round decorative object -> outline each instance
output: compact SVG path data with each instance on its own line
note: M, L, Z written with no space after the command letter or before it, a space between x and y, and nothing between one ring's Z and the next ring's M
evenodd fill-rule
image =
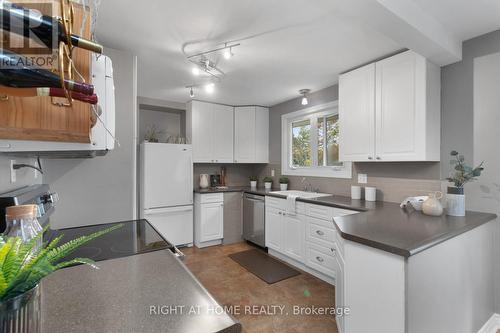
M422 212L427 215L434 216L441 216L443 212L443 207L440 201L440 200L443 196L442 192L436 191L438 192L432 193L430 194L428 199L423 202L422 207Z

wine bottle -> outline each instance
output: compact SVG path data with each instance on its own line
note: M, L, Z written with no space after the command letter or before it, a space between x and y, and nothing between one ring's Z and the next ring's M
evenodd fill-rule
M50 87L57 88L62 88L60 77L56 74L48 70L33 66L28 66L26 63L27 60L15 53L4 49L0 49L0 85L18 88ZM92 95L94 92L94 86L92 85L67 79L64 80L64 85L66 89L88 95Z
M34 34L49 48L58 47L59 42L68 43L68 38L61 22L57 19L53 17L41 14L37 12L12 3L7 1L0 1L2 29L22 35L27 27ZM71 33L70 37L72 45L81 48L100 54L104 51L102 45ZM53 44L53 29L57 29L57 44Z
M66 97L65 92L62 88L38 87L40 88L14 88L10 87L0 86L0 94L12 96L28 97L41 96L62 97ZM91 95L87 95L80 93L71 91L70 94L73 99L76 100L91 104L98 104L98 98L96 94Z

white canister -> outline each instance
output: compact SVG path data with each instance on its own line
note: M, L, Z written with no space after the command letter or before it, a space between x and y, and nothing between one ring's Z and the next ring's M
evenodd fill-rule
M374 187L365 187L365 200L368 201L376 201L376 188Z
M256 188L257 186L257 181L250 181L250 184L251 188Z
M446 196L447 215L454 216L465 216L465 195L463 194L450 194L449 192Z
M355 200L360 200L361 198L361 187L359 186L353 186L355 185L351 186L351 198Z
M199 179L199 186L201 189L205 189L209 187L209 178L208 174L200 174Z
M272 182L267 182L263 183L265 184L265 189L271 189L272 187Z
M280 190L283 191L287 191L288 187L288 184L284 183L280 183Z

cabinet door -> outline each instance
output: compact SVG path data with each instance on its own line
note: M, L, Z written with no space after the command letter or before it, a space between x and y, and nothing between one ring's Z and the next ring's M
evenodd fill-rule
M283 244L283 218L281 210L270 208L266 208L265 231L266 248L267 247L278 251L282 251Z
M383 161L392 161L419 160L418 149L425 146L425 135L421 136L425 131L425 64L425 59L411 51L407 51L376 63L376 160ZM418 87L424 91L417 94ZM417 71L424 72L418 75Z
M283 226L284 244L283 252L290 257L300 262L304 262L304 244L305 234L304 221L304 217L300 215L285 215L284 220Z
M235 122L234 120L235 128L234 138L235 150L235 163L251 163L255 162L256 154L256 107L237 107L235 110Z
M200 240L203 242L220 239L224 238L223 237L223 203L208 203L206 204L201 204L201 231Z
M191 127L192 125L191 134L191 138L193 150L193 161L202 163L207 162L212 162L214 159L212 152L212 133L214 116L211 104L202 102L193 101L191 107Z
M339 152L339 157L341 161L370 161L374 159L375 151L375 64L371 64L341 75L339 79L339 137L340 141Z
M256 113L255 122L256 126L255 131L255 163L269 163L269 109L261 107L256 107Z
M233 148L234 118L234 108L229 106L214 104L212 105L213 115L213 124L211 131L213 140L212 143L212 159L219 163L233 163Z

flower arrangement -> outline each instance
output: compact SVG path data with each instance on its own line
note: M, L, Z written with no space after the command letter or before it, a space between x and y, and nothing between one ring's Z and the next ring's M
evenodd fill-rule
M93 260L85 258L77 258L66 261L61 261L79 247L88 242L105 234L121 227L123 225L119 224L103 230L98 231L94 233L74 239L63 244L59 245L63 235L57 237L51 241L43 243L41 247L37 246L48 226L28 242L23 242L20 237L6 237L0 236L0 303L22 294L34 288L39 282L43 278L60 269L77 264L86 264L97 269Z
M476 180L481 174L484 169L484 162L481 162L478 166L474 168L466 164L464 156L459 154L459 152L453 150L450 154L453 158L450 162L453 166L454 172L449 176L451 177L446 178L449 182L453 183L455 187L459 188L463 188L466 183Z

